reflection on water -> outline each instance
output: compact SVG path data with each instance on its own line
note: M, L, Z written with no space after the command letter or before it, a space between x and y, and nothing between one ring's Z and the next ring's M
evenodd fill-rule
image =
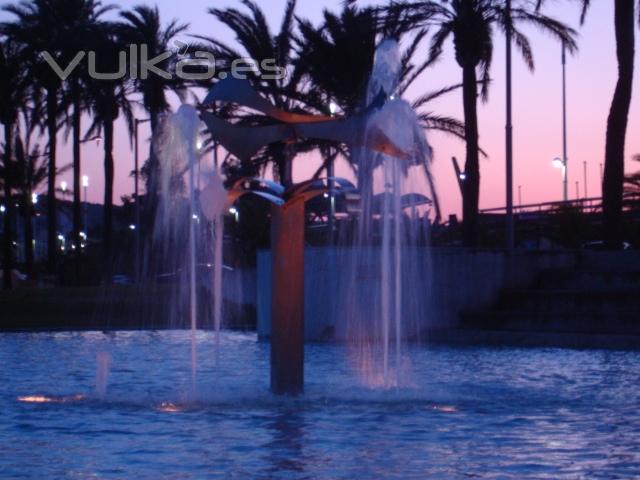
M304 472L306 460L303 449L305 427L302 414L298 410L285 408L276 415L268 424L272 434L272 438L264 445L261 450L265 451L270 465L266 472L270 476L290 472L295 477Z
M191 396L190 339L187 333L104 333L0 334L0 478L169 478L308 479L365 478L432 479L482 478L489 479L640 478L640 389L640 354L628 352L462 348L416 348L406 354L411 356L411 386L400 388L367 389L354 376L349 354L342 346L310 345L306 351L306 395L293 399L276 398L268 392L269 345L258 343L253 335L224 333L216 366L213 335L198 334L198 396ZM107 389L95 388L106 378L95 370L99 352L109 352Z

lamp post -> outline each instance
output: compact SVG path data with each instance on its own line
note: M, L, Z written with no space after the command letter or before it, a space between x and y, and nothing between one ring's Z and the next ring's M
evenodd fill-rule
M562 163L564 183L564 192L563 196L565 203L568 199L568 165L567 142L567 103L566 80L566 46L564 42L562 44L562 119L563 141L563 150Z
M139 186L139 125L152 121L148 118L146 119L135 119L134 124L134 190L135 204L134 203L135 215L135 276L137 281L139 279L140 271L140 232L141 228L140 223L140 209Z
M87 202L88 196L89 178L86 174L82 178L82 184L84 195L84 230L86 235L88 232L88 206Z
M335 158L336 156L332 149L328 149L329 162L327 166L327 170L329 193L329 216L328 220L329 234L329 242L331 247L333 247L335 243L335 216L336 212L335 193ZM338 105L332 100L329 105L329 109L331 117L335 116L338 110Z
M522 185L519 185L518 188L518 202L521 209L522 207Z
M583 168L584 166L584 198L587 199L588 197L588 186L587 182L588 176L587 167L588 169L587 161L584 161Z
M554 167L562 170L563 178L563 201L568 202L568 184L567 167L566 160L557 157L551 162Z
M512 250L515 245L514 220L513 213L513 138L512 115L512 36L513 36L511 0L506 0L506 13L507 17L506 36L506 231L506 246L508 250Z

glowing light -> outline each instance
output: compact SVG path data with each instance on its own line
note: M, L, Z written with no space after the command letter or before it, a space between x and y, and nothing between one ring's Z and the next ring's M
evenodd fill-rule
M84 188L88 188L89 186L89 177L85 175L82 178L82 185Z
M329 109L332 116L336 114L337 110L338 107L337 107L336 103L332 102L330 102Z
M4 205L0 205L0 213L4 213L6 210L5 206Z
M177 413L182 411L182 409L178 406L172 403L168 402L162 402L158 408L159 412L172 413Z
M237 215L238 214L238 210L234 207L232 207L229 209L229 213L233 215Z
M57 238L59 239L57 240L64 241L65 239L65 237L64 236L60 234Z
M52 398L40 395L31 395L29 396L22 396L18 397L17 401L24 403L50 403L54 401Z
M133 231L134 230L136 230L136 225L134 224L130 224L129 227L129 229Z
M86 233L84 232L80 232L80 237L86 239L87 237Z
M33 193L31 197L33 206L34 205L37 205L38 201L38 195L37 193Z
M450 414L459 412L457 408L453 406L441 406L435 405L434 407L433 405L433 410L440 411L438 412Z
M198 215L194 214L192 216L193 220L197 220L199 219Z
M199 150L201 150L203 146L203 141L200 139L198 139L196 144L196 148Z
M552 162L552 165L556 168L561 169L565 167L565 164L563 160L559 158L554 158Z
M327 193L325 193L323 194L324 198L329 198L329 194Z
M462 181L465 181L467 177L465 172L461 172L459 175L459 179Z
M61 190L64 192L66 192L68 187L68 185L66 181L62 181L60 185L61 185Z
M36 395L20 396L16 399L20 402L25 403L35 403L39 404L48 403L62 403L77 402L86 399L86 395L80 394L64 397L51 397L43 395Z

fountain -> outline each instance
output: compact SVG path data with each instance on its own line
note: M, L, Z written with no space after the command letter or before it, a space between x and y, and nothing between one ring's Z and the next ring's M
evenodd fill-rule
M374 309L364 307L362 300L350 301L345 310L352 313L347 325L355 345L365 349L359 356L368 356L381 345L382 378L385 386L397 384L401 363L401 345L408 335L417 333L408 328L402 318L424 318L427 312L419 308L403 308L406 302L413 303L412 293L429 287L422 279L429 277L422 271L414 271L416 236L413 230L420 207L429 202L427 198L417 201L408 186L410 169L418 169L427 175L425 185L433 187L429 171L430 150L416 116L407 101L395 97L401 66L396 41L384 40L378 49L363 111L349 118L339 118L294 114L277 109L255 92L246 81L229 78L216 84L204 101L203 106L216 102L234 102L258 111L281 122L270 126L244 127L231 124L206 111L201 115L214 139L237 157L248 159L264 145L275 142L291 142L304 138L340 141L350 145L359 157L359 175L361 199L359 230L350 261L351 289L358 289L356 273L362 265L379 265L379 280L376 287ZM277 393L299 394L303 388L304 298L304 203L333 187L336 179L330 178L325 183L307 182L284 193L281 201L276 200L272 209L272 390ZM203 207L220 213L241 196L254 193L241 187L230 192L229 200L223 203L222 195L206 195ZM175 120L186 123L181 132L187 131L187 151L192 152L196 133L195 111L190 110L190 118L182 119L179 111ZM382 170L383 194L375 195L375 170ZM391 381L389 370L392 342L395 353L395 379ZM407 232L405 209L413 208ZM190 203L193 209L193 188L190 180ZM374 249L376 233L382 238L380 244ZM219 297L219 288L214 288L214 298ZM371 315L365 321L362 317L363 311ZM215 214L207 217L215 223ZM191 325L195 331L195 317ZM190 237L193 246L193 231Z
M359 169L358 179L361 196L360 214L356 239L345 263L350 265L344 291L355 292L340 304L339 310L348 312L344 323L347 329L346 337L352 346L354 359L362 373L363 379L368 385L395 386L403 384L402 374L407 365L402 358L403 343L418 336L430 314L429 302L431 274L424 250L418 248L422 232L417 226L428 227L429 222L426 210L436 197L430 172L431 151L417 117L410 104L398 96L397 91L401 67L398 45L394 40L385 40L377 48L373 71L367 89L367 103L371 104L382 92L386 100L382 107L372 112L368 119L365 131L367 137L382 132L395 143L401 154L391 154L364 149L357 150ZM363 267L372 272L373 282L365 282L366 290L361 287ZM428 196L415 193L427 190Z
M196 332L198 328L198 288L197 279L199 242L196 227L201 221L201 212L211 224L211 241L201 242L207 258L213 258L211 279L214 327L218 343L221 324L222 280L223 215L227 200L226 191L216 170L207 173L207 187L202 191L199 203L196 198L196 166L200 160L200 138L201 122L197 111L193 106L182 105L177 112L164 120L160 133L155 140L155 149L159 162L160 203L156 217L154 239L163 246L163 258L173 258L175 253L168 248L184 240L185 235L188 240L188 261L181 263L187 266L186 273L188 280L177 285L180 290L187 290L178 294L177 298L182 302L187 296L191 332L192 390L195 391L197 366ZM188 191L188 208L186 213L182 204L185 187ZM188 179L186 188L183 183L185 173ZM185 230L185 216L188 226Z
M389 40L380 45L363 110L349 118L314 117L279 111L241 81L220 81L207 100L238 102L278 120L277 124L258 128L241 127L185 105L166 120L156 141L159 197L153 239L145 260L149 284L131 289L154 303L157 295L171 296L170 301L157 300L160 309L172 305L173 326L190 330L107 331L3 333L0 337L0 409L0 470L5 478L347 478L459 478L473 475L486 478L637 478L640 474L640 450L637 381L640 365L637 353L555 349L469 348L418 348L412 344L429 321L430 263L425 242L430 208L437 209L429 168L430 148L409 105L397 96L397 45ZM305 203L327 192L355 196L353 185L335 178L317 179L286 189L265 179L242 179L225 188L218 172L204 163L198 137L203 121L228 152L245 158L267 143L318 137L348 144L359 165L359 198L349 204L352 217L359 213L357 225L336 242L341 247L320 252L305 248ZM258 341L255 334L221 331L223 275L223 216L239 198L249 195L268 201L272 220L271 301L271 345ZM333 343L304 343L305 326L321 321L335 330ZM320 295L309 279L329 284L336 298L314 298L305 313L305 300ZM322 274L305 275L327 259L333 265ZM458 287L456 277L445 285ZM469 280L464 289L476 288Z
M200 134L206 124L212 139L238 158L249 160L261 147L274 142L292 143L304 139L328 140L348 144L358 164L358 189L359 201L358 228L350 247L339 253L341 268L335 270L335 313L337 336L349 342L356 367L366 384L387 387L401 385L401 374L408 364L403 355L403 343L418 336L428 314L429 272L419 265L428 265L418 241L424 230L431 199L415 192L427 191L432 199L435 195L429 169L431 150L412 107L396 94L401 65L396 41L386 40L379 45L362 110L349 117L295 114L278 109L254 91L248 81L229 77L213 86L199 110L186 104L164 120L153 144L158 161L158 202L150 257L170 276L176 318L188 316L191 335L191 390L195 392L198 366L197 331L204 325L198 305L210 302L216 340L219 344L222 310L224 214L243 196L254 195L271 202L272 273L271 282L271 391L291 395L302 393L304 380L305 203L322 194L333 194L350 184L338 178L319 179L292 186L286 191L280 187L261 188L265 181L242 178L226 191L217 169L202 167ZM205 110L212 102L238 104L264 114L278 123L249 127L230 123ZM201 265L207 265L206 275L200 275ZM198 299L204 292L209 298Z

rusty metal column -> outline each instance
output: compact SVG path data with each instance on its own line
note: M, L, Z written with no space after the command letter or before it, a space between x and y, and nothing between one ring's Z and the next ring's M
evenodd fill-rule
M276 394L297 395L303 393L304 373L304 250L305 218L304 214L305 204L304 197L289 202L282 207L272 206L271 232L272 250L272 290L271 329L271 390Z

